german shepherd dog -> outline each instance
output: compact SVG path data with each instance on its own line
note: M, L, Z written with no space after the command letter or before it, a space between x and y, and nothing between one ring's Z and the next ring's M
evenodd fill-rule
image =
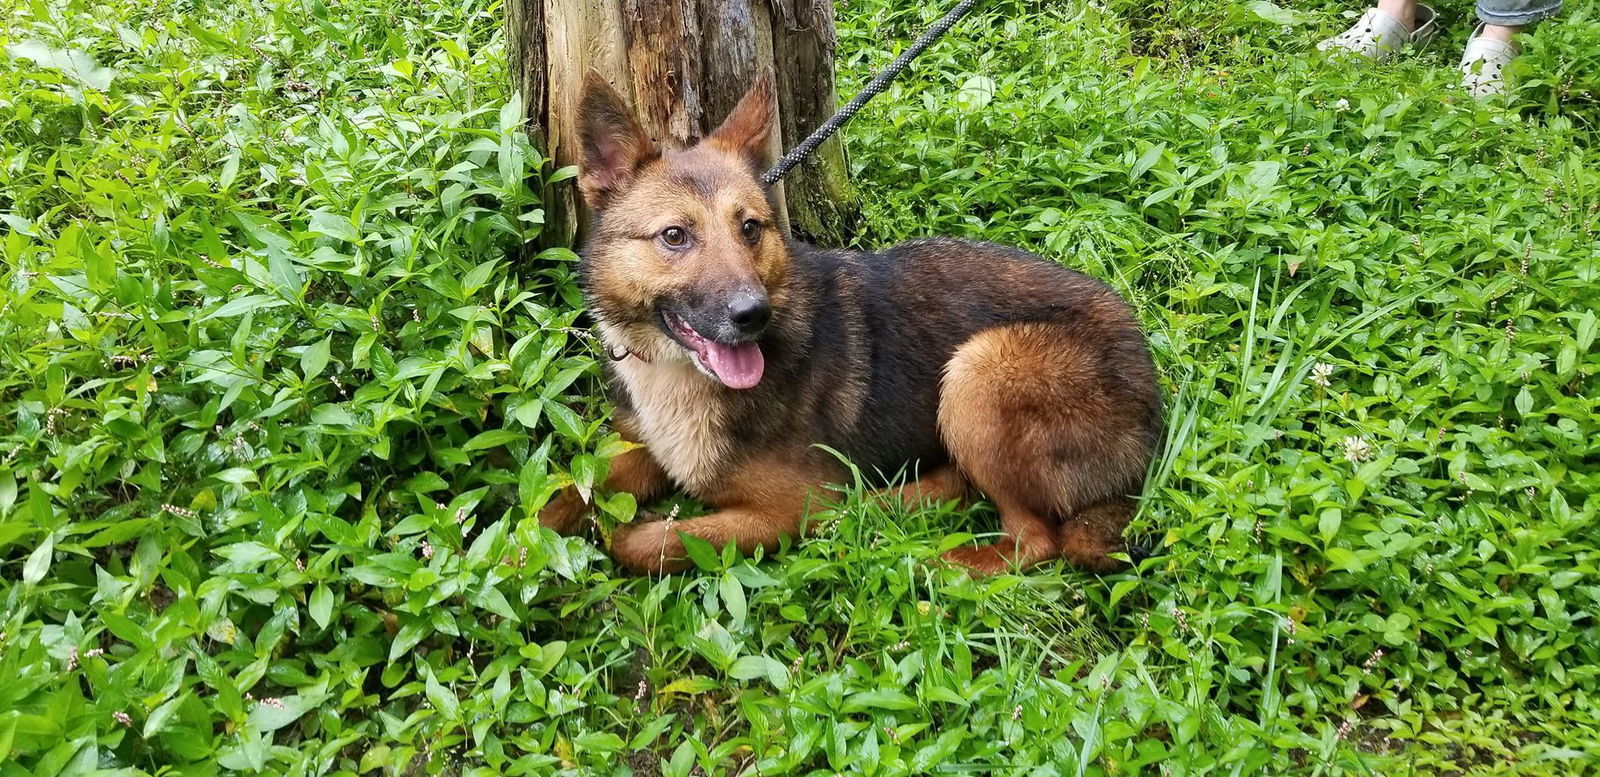
M775 204L757 177L766 164L775 103L771 71L760 77L718 129L687 150L656 149L620 96L597 73L588 73L580 103L581 165L577 184L594 217L580 266L581 282L600 337L615 359L607 369L617 431L639 446L613 459L603 488L630 492L644 504L677 488L716 508L704 517L623 524L611 536L611 554L631 571L662 574L690 566L679 532L747 552L798 536L808 514L826 504L825 485L849 479L847 467L818 444L840 452L864 473L921 473L914 481L873 494L911 504L984 494L998 510L1004 537L993 544L953 549L944 558L985 575L1061 557L1088 571L1110 570L1161 431L1161 406L1153 363L1129 307L1108 285L1016 249L960 239L917 240L874 253L821 249L787 239L775 225ZM541 524L566 534L582 529L588 505L569 487L540 511Z

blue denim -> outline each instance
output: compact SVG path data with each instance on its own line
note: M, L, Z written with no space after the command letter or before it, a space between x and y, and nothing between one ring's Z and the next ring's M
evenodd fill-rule
M1486 23L1503 26L1523 26L1556 15L1561 8L1561 0L1477 0L1477 14L1480 20Z

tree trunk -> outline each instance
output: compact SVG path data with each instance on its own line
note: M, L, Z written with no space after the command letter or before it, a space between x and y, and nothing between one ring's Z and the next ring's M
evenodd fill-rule
M576 110L583 74L595 68L632 102L646 131L661 145L684 147L713 130L733 107L761 68L771 64L777 76L779 116L771 151L774 160L832 114L837 106L833 66L835 44L831 0L507 0L507 38L513 87L523 94L529 134L557 167L578 164ZM828 245L842 245L856 234L860 215L848 182L848 168L841 138L836 135L774 189L781 217L796 236ZM549 191L544 240L567 246L581 234L587 217L571 180Z

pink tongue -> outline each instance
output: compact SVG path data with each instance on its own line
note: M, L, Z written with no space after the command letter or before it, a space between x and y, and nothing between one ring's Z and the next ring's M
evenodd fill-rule
M764 369L764 357L758 345L753 342L731 345L708 341L705 356L706 365L726 386L736 389L747 389L755 386L761 379Z

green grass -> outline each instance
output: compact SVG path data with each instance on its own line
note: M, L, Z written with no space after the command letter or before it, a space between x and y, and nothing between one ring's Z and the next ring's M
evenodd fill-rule
M1479 105L1453 90L1453 62L1471 22L1466 2L1441 7L1450 33L1430 51L1381 68L1325 60L1312 49L1356 4L988 2L847 129L872 244L939 233L1014 243L1110 280L1139 306L1170 393L1169 433L1134 531L1159 549L1135 570L1100 578L1059 566L977 582L928 562L954 543L997 528L990 510L887 512L846 491L813 538L771 559L707 559L701 571L655 581L622 576L592 544L543 534L531 515L562 484L600 478L616 440L606 427L593 346L581 335L571 252L522 250L539 234L539 179L559 178L515 130L497 4L467 0L273 0L259 3L1 1L0 14L0 678L0 774L1017 774L1578 774L1600 769L1600 412L1600 152L1600 19L1581 3L1525 40L1516 95ZM856 0L839 6L841 93L851 94L941 9ZM603 522L628 519L632 503L607 500Z

